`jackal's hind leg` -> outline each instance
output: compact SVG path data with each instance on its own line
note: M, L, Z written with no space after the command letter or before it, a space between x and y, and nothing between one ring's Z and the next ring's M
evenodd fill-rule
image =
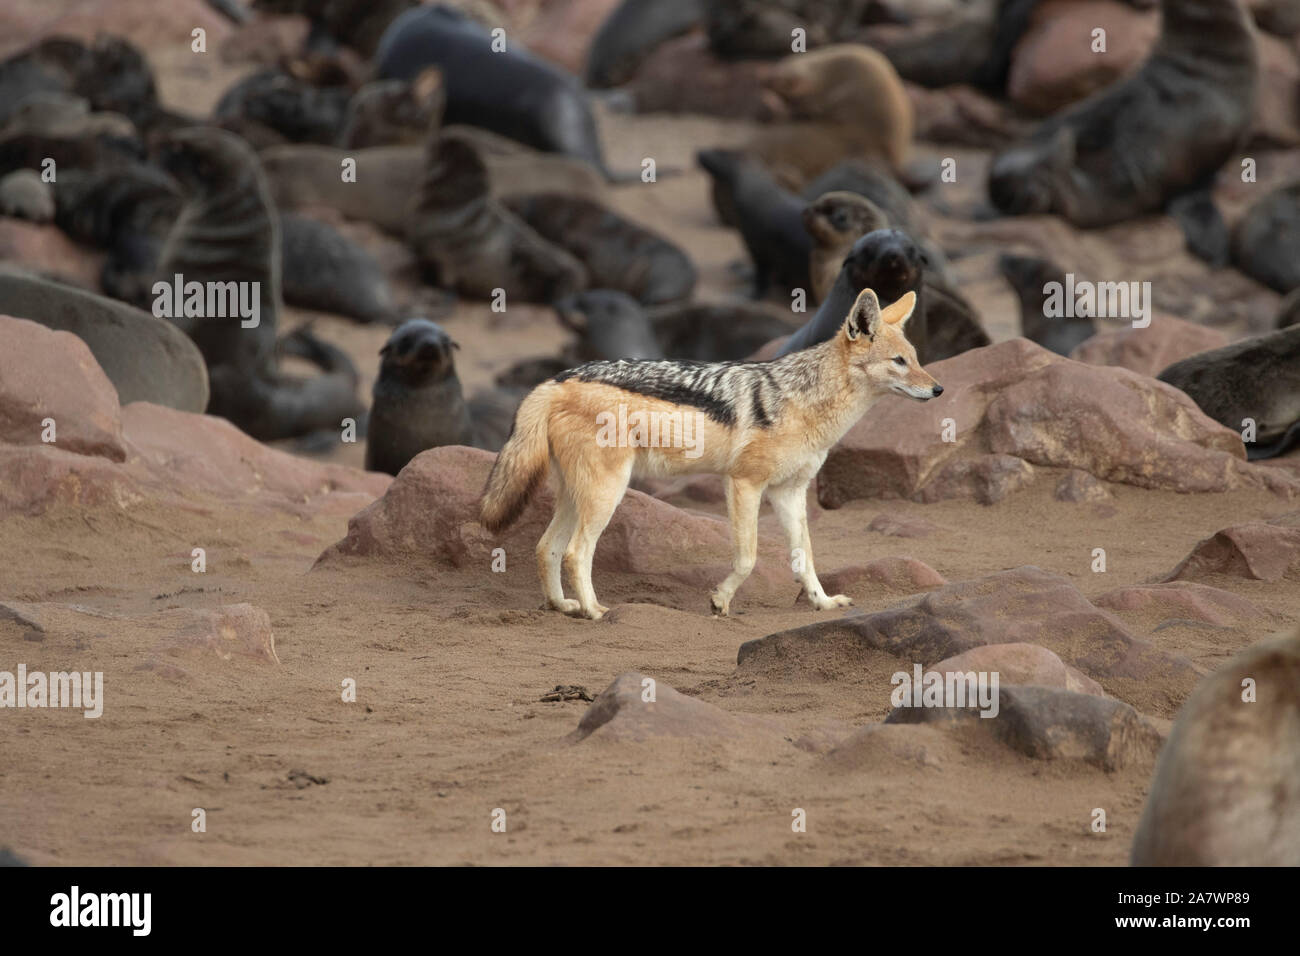
M558 479L555 500L555 511L551 522L539 541L536 551L540 576L546 602L549 607L567 614L576 614L580 608L579 601L563 597L561 562L576 525L577 515L571 494L557 470Z
M598 621L609 610L597 601L591 577L592 563L597 542L622 498L630 478L632 461L630 456L617 477L612 476L593 482L579 494L578 488L572 488L576 513L576 528L564 553L563 561L579 604L579 615Z
M739 586L746 580L756 563L757 549L757 522L763 487L751 482L738 480L728 477L725 481L726 493L733 543L733 570L711 595L711 605L715 614L728 615L730 602Z
M800 582L812 605L820 611L852 605L852 600L846 595L827 596L815 572L806 512L807 482L796 483L768 489L768 497L786 535L796 579Z

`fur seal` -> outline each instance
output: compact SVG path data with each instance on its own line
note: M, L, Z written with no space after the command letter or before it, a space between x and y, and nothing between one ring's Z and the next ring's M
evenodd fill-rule
M760 129L750 147L774 172L807 182L845 158L880 159L902 170L910 152L915 123L911 103L894 68L880 52L857 44L838 44L789 55L777 63L764 79L765 88L774 96L786 121Z
M997 155L990 168L988 184L991 201L1007 214L1057 213L1080 227L1108 225L1164 208L1179 194L1208 190L1215 172L1231 156L1249 130L1259 68L1254 35L1248 16L1236 0L1161 0L1162 31L1154 51L1137 73L1042 122L1026 141ZM1189 235L1189 245L1199 254L1221 259L1227 250L1214 250L1214 234L1224 234L1218 223L1205 235ZM1197 216L1178 216L1185 231L1205 218L1206 205L1200 204Z
M713 177L715 202L724 218L730 217L741 234L754 265L754 298L762 298L774 284L789 290L810 288L809 262L813 243L803 224L804 200L780 186L758 157L738 150L708 149L697 153L698 163Z
M1300 725L1300 630L1250 646L1198 684L1181 709L1158 758L1148 796L1134 836L1130 860L1132 866L1300 866L1300 744L1295 733ZM1243 699L1248 678L1257 696L1248 702Z
M853 39L856 31L868 18L870 0L707 0L706 30L712 50L723 59L777 58L790 53L792 30L799 27L805 31L809 49L838 41Z
M365 461L365 469L396 475L415 455L430 448L451 445L485 446L477 442L470 404L466 402L455 368L453 351L459 347L437 323L421 318L406 321L394 331L380 351L381 361L370 410Z
M1234 231L1232 242L1232 261L1237 268L1264 284L1284 294L1300 287L1300 179L1272 191L1251 206Z
M37 223L45 223L54 219L55 205L54 196L49 184L45 183L36 171L29 169L20 169L7 174L0 178L0 215L22 219Z
M322 33L348 45L366 57L373 56L385 31L398 16L418 4L421 0L253 0L251 7L268 13L307 16L312 22L316 36Z
M1016 293L1020 303L1022 335L1041 346L1061 355L1069 356L1075 347L1095 334L1097 329L1091 317L1085 316L1051 318L1047 316L1045 307L1047 283L1057 282L1065 289L1066 277L1063 270L1054 263L1042 258L1010 254L1002 254L999 259L999 268Z
M598 360L639 359L661 359L666 357L660 346L650 322L638 300L624 292L605 289L594 289L575 294L555 303L554 307L562 323L579 336L573 364Z
M178 273L186 283L218 283L226 292L228 313L230 288L257 293L258 325L245 328L240 316L171 315L170 319L195 342L207 363L211 387L209 413L225 417L260 441L294 437L320 430L337 430L345 417L360 417L361 408L355 396L356 372L337 349L325 353L324 375L305 381L282 378L276 368L276 335L280 295L281 265L277 216L255 154L240 138L217 128L195 127L171 132L161 142L159 162L180 184L187 199L161 250L156 274L160 285L169 287Z
M345 149L392 145L422 145L441 123L445 107L445 92L441 70L432 67L419 72L410 80L379 80L364 84L349 101L343 127L339 134L338 145Z
M145 401L188 412L203 413L209 401L208 377L203 357L192 341L171 323L119 301L13 269L0 267L0 302L5 314L30 320L56 330L71 332L84 341L113 385L123 406L136 401Z
M336 75L325 78L334 81L322 83L310 82L297 73L278 66L260 70L238 81L223 93L213 110L214 122L256 144L275 142L263 132L269 130L284 141L329 144L335 143L343 126L352 92L344 77Z
M623 85L633 78L639 66L653 49L669 39L689 31L703 22L705 15L705 0L623 0L606 18L594 37L589 48L585 72L586 84L595 90Z
M1256 442L1246 444L1247 457L1252 461L1282 455L1300 444L1300 324L1277 331L1246 339L1227 346L1194 355L1173 364L1159 372L1158 379L1182 390L1211 418L1240 434L1245 418L1256 422Z
M649 315L652 328L665 357L676 360L691 360L711 362L746 360L770 341L792 334L798 325L756 305L701 303L686 303L652 310Z
M614 213L602 205L587 198L556 193L517 196L503 200L505 205L544 238L569 252L585 266L591 287L625 292L646 305L656 305L690 298L697 276L693 263L681 249L663 237Z
M507 300L548 303L586 287L586 270L576 258L537 234L534 230L489 195L488 170L476 148L459 136L444 134L431 139L426 173L415 212L410 221L407 240L421 262L432 269L439 284L471 297L489 299L497 288L505 289Z
M804 207L802 215L805 228L813 242L809 265L813 300L818 303L824 301L839 274L841 265L857 240L868 233L891 226L888 217L876 204L860 194L844 191L825 193Z
M396 324L399 312L384 272L370 253L326 223L290 213L281 215L282 294L285 302L298 307L347 316L365 323Z
M894 302L910 291L917 294L917 301L908 325L908 339L915 347L919 361L923 364L929 361L927 323L922 282L924 270L922 252L906 234L896 229L885 229L870 233L858 239L843 264L829 295L812 318L790 337L777 353L777 357L807 348L831 338L841 327L861 289L872 289L881 301Z
M512 46L494 53L492 36L475 21L456 10L440 6L423 6L407 11L395 19L382 38L374 59L378 77L408 79L431 65L443 70L446 82L446 122L480 126L544 151L561 153L585 160L603 172L607 172L594 120L584 91L569 75L528 52Z
M865 197L885 213L893 227L901 229L914 237L924 238L926 233L921 212L909 193L881 163L855 159L840 162L807 184L801 194L809 203L830 192L851 192Z

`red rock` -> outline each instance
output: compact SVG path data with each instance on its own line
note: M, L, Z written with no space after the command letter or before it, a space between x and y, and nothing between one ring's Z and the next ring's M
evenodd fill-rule
M911 663L926 666L986 644L1029 643L1046 647L1071 666L1096 679L1116 678L1168 684L1189 690L1196 675L1188 660L1166 653L1134 635L1117 617L1092 605L1067 579L1029 566L948 585L903 605L871 614L857 612L749 641L741 646L737 660L740 668L768 668L793 662L796 668L824 669L823 656L846 660L859 658L863 650L885 651Z
M45 419L53 419L54 445L59 450L123 461L126 457L117 393L82 340L67 332L53 331L28 320L0 316L0 339L6 346L0 353L0 443L12 445L42 445Z
M1106 487L1094 477L1086 472L1073 468L1063 476L1054 490L1054 498L1059 501L1079 503L1084 502L1097 502L1111 500L1113 496Z
M521 36L523 44L534 53L555 63L579 77L583 74L589 47L595 35L607 17L619 4L620 0L543 0L536 12L522 28Z
M1300 527L1257 521L1231 526L1198 543L1188 556L1166 577L1164 581L1197 580L1218 575L1268 581L1279 581L1285 579L1300 579Z
M889 724L932 724L990 735L1012 749L1036 759L1078 759L1110 771L1148 762L1158 752L1160 740L1156 728L1127 704L1117 700L1050 687L1030 686L999 687L997 716L985 718L973 707L898 707L886 718Z
M1020 337L934 363L927 368L945 387L944 397L923 404L887 395L832 449L818 479L818 500L829 509L859 498L907 498L926 502L959 496L991 502L1026 483L1033 473L1022 464L1081 470L1106 481L1185 492L1260 487L1290 496L1300 493L1300 484L1278 471L1247 464L1239 435L1211 420L1181 391L1126 369L1087 365L1058 356ZM948 432L956 441L942 440Z
M1012 685L1031 685L1062 688L1077 693L1105 696L1100 684L1065 663L1053 652L1042 646L1026 643L1007 643L977 647L934 664L927 669L943 674L951 672L999 673L999 686Z
M1231 626L1244 622L1268 618L1267 614L1247 599L1231 592L1185 580L1161 584L1118 588L1092 598L1094 604L1117 612L1146 613L1155 612L1164 617L1175 617L1202 621L1221 626Z
M886 557L871 561L867 564L848 567L819 575L823 587L828 594L843 593L853 594L880 587L899 592L910 593L942 587L947 583L946 579L932 568L920 561L909 557Z
M645 700L648 691L644 682L650 679L639 673L625 673L616 678L592 703L569 738L574 744L594 735L598 740L639 741L660 737L681 738L737 739L763 732L779 740L780 734L758 719L735 716L714 705L683 695L662 681L654 681L654 701Z
M1139 329L1128 325L1113 331L1099 332L1076 347L1070 355L1071 359L1089 364L1121 367L1153 377L1173 363L1197 353L1229 345L1228 337L1221 331L1185 321L1163 313L1154 313L1150 327Z
M1007 97L1024 109L1042 115L1050 114L1106 86L1137 68L1146 59L1159 33L1159 17L1153 13L1139 11L1117 0L1046 0L1033 10L1029 26L1013 50L1007 84ZM1093 30L1105 29L1106 52L1093 52Z

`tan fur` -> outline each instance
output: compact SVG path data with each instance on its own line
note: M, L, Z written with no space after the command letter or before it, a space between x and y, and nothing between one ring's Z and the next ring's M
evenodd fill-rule
M798 371L785 380L804 382L806 387L780 391L780 411L766 428L748 421L726 426L688 407L601 382L572 379L542 383L521 404L513 432L490 474L481 507L482 524L496 534L516 519L549 466L557 482L555 516L537 547L540 575L549 607L597 620L607 610L597 602L591 582L591 563L595 546L634 474L718 473L724 476L733 540L733 571L711 595L714 611L727 615L732 595L753 569L757 548L757 512L766 492L786 533L789 547L804 552L803 570L795 574L816 609L848 606L850 599L843 595L827 596L815 574L806 517L806 492L830 449L880 396L892 391L920 399L932 398L938 385L920 366L903 330L917 300L911 292L882 311L873 291L863 290L838 336L815 347L763 365L774 373ZM687 447L614 447L598 445L596 421L621 403L649 413L696 413L699 457L692 458ZM577 600L563 596L561 569L567 573Z
M798 175L804 183L845 158L879 158L900 170L909 156L915 123L911 102L895 69L880 52L858 44L837 44L803 53L790 54L778 63L764 81L769 91L777 96L788 113L789 122L776 123L759 132L751 147L772 170Z
M874 202L856 193L835 191L823 194L804 208L803 217L805 228L813 240L809 265L814 304L825 301L841 269L844 260L860 237L876 230L890 227L888 217Z

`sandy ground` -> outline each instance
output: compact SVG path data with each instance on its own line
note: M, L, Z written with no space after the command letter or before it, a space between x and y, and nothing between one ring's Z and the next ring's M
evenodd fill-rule
M764 604L739 591L732 620L710 618L706 594L595 582L606 604L633 604L614 621L581 622L540 610L534 566L522 556L501 575L482 569L419 579L376 569L310 570L318 553L345 534L347 517L240 510L196 498L188 508L145 503L125 513L65 511L0 520L0 599L79 605L40 640L0 622L1 667L23 661L30 670L103 670L107 697L103 718L86 721L78 711L7 711L0 768L0 842L36 864L1123 864L1151 775L1150 763L1110 773L1079 763L1036 761L960 734L926 736L922 755L884 754L847 768L790 742L802 736L831 740L886 715L895 659L882 654L862 667L767 673L735 665L741 642L817 619L805 603ZM1200 539L1228 525L1295 509L1263 491L1191 496L1116 486L1110 505L1066 504L1051 499L1052 474L999 504L862 502L815 516L813 535L822 572L891 555L917 557L953 581L1030 563L1068 577L1088 596L1165 575ZM744 255L738 237L716 224L703 175L690 169L693 148L735 141L741 128L711 119L602 118L612 166L634 169L645 154L687 173L613 190L613 205L681 242L700 266L702 298L738 294L744 283L730 264ZM763 717L783 733L761 741L567 742L587 704L538 702L556 684L582 684L594 694L627 671L639 671L730 712ZM181 676L141 668L161 633L140 618L168 608L206 608L245 600L270 613L281 665L202 657L182 662ZM497 317L481 306L463 306L445 324L462 345L460 373L470 391L517 358L555 352L564 334L545 310L519 308ZM1209 670L1275 628L1217 628L1127 615L1133 631ZM348 348L371 385L386 331L323 317L318 330ZM1285 623L1300 619L1295 583L1223 582ZM1182 699L1161 688L1114 684L1105 689L1166 726ZM920 540L883 537L864 528L879 513L927 518L939 530ZM997 339L1015 327L1007 292L979 303ZM854 594L859 608L879 610L900 597L883 590ZM190 571L190 550L206 547L209 571L200 577ZM174 99L181 97L194 77L172 75L163 88ZM360 465L360 445L340 448L330 460ZM808 812L808 833L790 830L794 807ZM1089 570L1095 547L1107 549L1108 571ZM192 809L206 809L207 832L191 832ZM1091 813L1107 810L1108 832L1090 831ZM357 681L357 703L341 701L341 682ZM507 812L507 833L490 830L495 808ZM776 536L765 507L761 533ZM311 317L290 310L289 325Z

